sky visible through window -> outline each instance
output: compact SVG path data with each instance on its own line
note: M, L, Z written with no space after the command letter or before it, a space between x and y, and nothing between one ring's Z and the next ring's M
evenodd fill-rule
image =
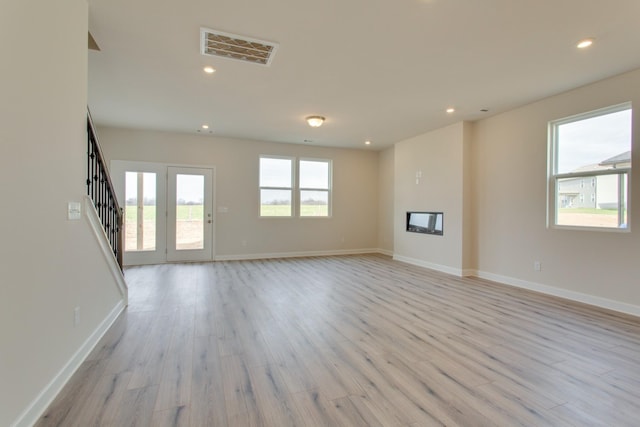
M632 109L625 110L564 124L558 126L558 168L557 173L569 173L589 165L595 165L610 158L631 150L631 125Z
M293 185L291 181L292 177L291 173L292 163L291 159L268 158L264 157L260 159L260 187L270 187L289 188Z
M141 195L143 199L150 203L155 204L156 194L156 173L143 173L143 195ZM138 177L138 172L126 172L125 177L126 181L125 188L125 198L129 203L137 200L138 195L137 193L138 187L137 183Z
M202 204L204 191L204 177L200 175L177 174L177 183L179 194L177 194L177 199L179 203ZM145 204L155 204L156 196L156 173L147 173L146 171L143 175L143 199ZM126 182L125 185L125 198L130 204L137 200L138 181L138 172L131 172L127 171L125 175Z
M300 160L300 188L306 188L329 189L329 164L325 161L310 161Z

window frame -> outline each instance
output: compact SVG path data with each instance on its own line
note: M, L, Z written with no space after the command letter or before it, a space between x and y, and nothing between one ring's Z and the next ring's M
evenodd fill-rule
M318 218L324 219L332 217L333 175L333 160L324 158L300 157L260 154L258 158L258 214L259 218ZM291 161L291 187L261 186L261 159L278 159ZM286 190L291 192L291 211L290 215L262 215L262 190ZM302 187L300 185L301 177L300 172L301 168L300 163L304 161L326 163L328 170L328 188ZM303 191L315 191L327 193L327 215L302 215L302 199L301 195Z
M300 157L297 162L297 179L296 183L298 200L297 206L298 208L298 218L332 218L332 202L333 166L333 162L331 159L304 157ZM300 163L304 161L311 162L326 163L328 171L327 181L327 189L321 188L303 187L300 185L301 181L301 168ZM302 215L302 191L310 191L327 192L327 215Z
M258 214L260 218L292 218L296 216L296 181L296 158L288 156L268 155L259 155L258 168L258 199L259 203L258 210ZM291 164L290 177L290 187L262 186L261 177L262 159L290 160ZM262 215L262 190L288 190L291 194L291 209L289 215Z
M548 149L547 200L547 228L590 231L623 232L631 232L630 222L631 214L630 208L631 200L630 184L633 164L629 167L625 167L590 171L558 173L559 127L563 125L623 111L630 110L633 118L633 110L631 101L610 106L548 122ZM558 191L560 181L564 179L581 179L581 188L584 184L584 179L589 179L596 180L599 176L618 175L618 227L609 227L580 225L558 224L558 212L560 208L558 201L559 196ZM631 158L633 153L633 131L632 129L631 154ZM626 210L626 221L624 220Z

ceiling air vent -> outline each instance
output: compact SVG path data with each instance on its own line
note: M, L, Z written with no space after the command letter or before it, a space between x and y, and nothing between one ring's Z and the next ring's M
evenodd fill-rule
M277 49L278 44L209 29L201 28L201 53L204 55L215 56L269 66Z

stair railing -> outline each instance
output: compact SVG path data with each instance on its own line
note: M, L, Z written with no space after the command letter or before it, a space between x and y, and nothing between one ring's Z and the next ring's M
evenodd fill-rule
M116 198L116 194L107 169L102 151L100 147L92 120L90 112L88 112L87 119L88 150L87 165L87 194L91 199L97 212L108 240L121 271L123 264L122 260L123 248L123 211L119 206Z

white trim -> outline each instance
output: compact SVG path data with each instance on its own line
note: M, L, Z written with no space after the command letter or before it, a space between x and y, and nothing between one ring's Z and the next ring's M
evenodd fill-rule
M378 253L379 249L371 248L367 249L335 250L319 251L289 252L273 253L246 254L228 255L218 255L215 257L215 261L227 261L250 260L262 259L285 258L310 257L325 256L352 255L363 254Z
M523 280L514 278L476 270L472 275L481 278L497 282L506 285L529 290L561 298L623 313L635 316L640 318L640 306L635 305L587 294Z
M377 251L376 252L384 255L392 257L394 256L394 251L385 249L379 248L375 250Z
M421 260L400 255L394 254L392 259L394 260L418 266L442 272L460 277L464 276L463 275L463 270L443 265L431 263L426 261Z
M98 214L90 197L85 195L85 210L85 215L89 223L107 263L109 269L116 282L119 291L124 301L124 306L128 305L128 287L126 283L122 272L119 266L116 258L109 243L108 239L100 221Z
M26 427L33 426L37 421L77 370L125 308L124 301L120 300L116 305L96 329L87 339L58 373L44 388L34 400L17 419L10 427Z

